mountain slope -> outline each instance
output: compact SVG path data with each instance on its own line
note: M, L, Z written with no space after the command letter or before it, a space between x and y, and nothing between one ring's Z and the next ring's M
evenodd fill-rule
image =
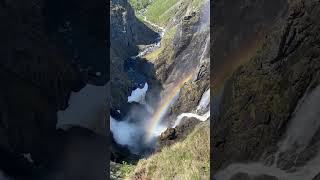
M209 179L210 169L210 138L209 140L210 132L209 122L204 122L197 125L193 131L187 136L185 140L178 142L173 145L169 147L165 147L159 152L145 159L140 160L136 165L132 165L127 172L122 169L122 173L126 176L125 179L176 179L174 178L183 179L194 179L196 180ZM126 164L121 166L127 166Z

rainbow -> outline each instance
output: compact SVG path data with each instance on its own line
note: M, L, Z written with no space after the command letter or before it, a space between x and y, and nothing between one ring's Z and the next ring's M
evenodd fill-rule
M155 111L148 122L149 122L147 126L146 127L146 135L145 142L149 144L152 139L153 135L153 133L155 129L161 121L171 105L176 98L175 98L179 93L182 86L192 78L195 73L195 71L192 71L192 72L186 75L185 78L184 78L178 82L177 83L172 89L168 91L169 93L165 95L164 99L163 99L157 107L157 111Z

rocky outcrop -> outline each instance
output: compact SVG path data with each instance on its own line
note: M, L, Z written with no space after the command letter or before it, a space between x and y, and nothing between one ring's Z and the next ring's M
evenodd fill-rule
M156 71L156 76L164 86L169 83L180 78L183 74L192 71L199 64L199 60L201 56L202 51L194 51L195 48L203 48L207 38L210 32L198 32L197 28L200 17L200 12L192 12L190 15L186 13L185 17L190 17L185 19L184 18L168 30L167 31L162 42L164 48L157 58L154 62Z
M159 136L157 143L156 151L160 151L163 147L172 145L177 142L180 142L187 138L188 135L193 131L197 124L201 123L200 122L198 119L194 118L187 118L185 117L182 121L182 123L176 127L174 128L169 128Z
M213 171L224 168L235 162L240 162L257 161L264 158L276 151L277 144L283 137L288 126L289 120L293 117L293 113L301 97L318 85L320 81L319 60L320 51L319 46L320 42L319 35L320 25L318 20L320 16L320 6L319 2L313 1L290 1L288 10L285 17L277 20L272 26L272 33L267 33L263 40L262 47L257 49L249 62L238 68L225 85L220 112L220 116L214 121L213 136ZM294 157L288 153L281 155L282 161L279 166L284 169ZM238 179L249 179L244 175L238 175ZM308 156L308 153L302 153L301 158ZM264 177L261 179L274 179L274 177ZM287 11L280 11L281 7L278 12L282 14ZM261 12L261 17L268 17Z

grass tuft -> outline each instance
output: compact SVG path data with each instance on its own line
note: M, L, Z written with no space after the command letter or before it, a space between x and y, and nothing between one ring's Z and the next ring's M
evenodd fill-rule
M153 155L147 159L140 160L137 165L133 173L129 179L148 179L152 180L161 179L170 179L201 180L209 179L210 169L210 144L209 137L210 133L209 122L203 122L198 125L195 129L184 141L176 143L172 146L163 148L161 152Z

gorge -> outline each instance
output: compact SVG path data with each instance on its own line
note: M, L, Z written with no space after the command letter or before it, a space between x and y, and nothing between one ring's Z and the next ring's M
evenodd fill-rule
M209 104L210 100L209 81L209 47L210 43L208 13L209 1L196 1L186 0L171 5L164 9L161 16L172 13L175 18L170 18L160 23L150 15L157 6L165 6L169 2L156 1L141 9L132 9L131 5L125 1L112 1L111 9L114 10L114 17L111 17L111 23L113 18L115 23L123 22L123 26L131 25L132 37L126 32L122 35L130 40L133 36L133 41L140 41L140 30L135 32L132 23L137 24L143 22L145 30L144 42L134 42L139 50L117 60L111 67L119 67L119 72L123 73L121 77L131 91L118 91L120 84L111 84L111 97L120 95L122 98L111 104L110 129L115 142L111 166L119 167L123 161L127 163L134 163L140 159L152 156L162 148L165 141L160 145L159 139L175 128L179 129L179 142L200 122L208 120L210 115ZM111 44L116 51L119 42L115 38ZM183 125L185 121L194 125L188 127ZM112 178L116 178L117 173L111 170ZM115 34L121 32L117 29L112 29ZM194 117L192 121L185 120ZM179 115L179 121L175 121ZM121 13L116 10L122 9ZM188 129L183 131L182 127ZM113 161L119 164L114 165ZM209 124L205 124L209 129Z

